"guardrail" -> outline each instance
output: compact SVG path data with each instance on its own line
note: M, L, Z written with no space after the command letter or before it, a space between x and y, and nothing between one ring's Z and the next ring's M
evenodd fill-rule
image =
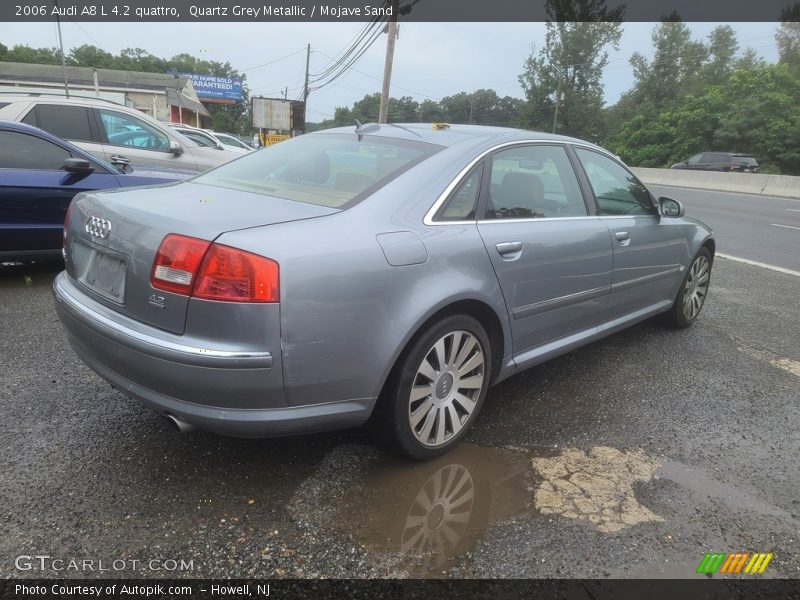
M743 173L733 173L702 171L692 171L676 169L632 168L633 172L646 184L671 186L723 191L737 192L750 194L800 198L800 177L790 176Z

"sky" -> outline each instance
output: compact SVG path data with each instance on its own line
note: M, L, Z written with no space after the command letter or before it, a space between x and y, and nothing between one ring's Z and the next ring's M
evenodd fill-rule
M288 98L297 98L302 94L306 44L311 43L310 72L321 73L351 42L365 25L361 23L162 23L133 24L113 23L76 23L62 22L65 51L82 44L93 44L115 54L126 47L140 47L157 56L167 58L180 53L188 53L204 59L230 63L237 69L246 73L251 95L282 98L284 88L289 88ZM544 41L545 27L543 23L421 23L401 23L395 51L391 96L411 96L418 101L484 88L494 89L500 96L524 97L518 77L532 48L539 49ZM385 36L381 36L350 71L326 87L310 93L307 120L315 122L332 117L336 106L350 106L365 95L380 91L385 53ZM652 23L625 23L618 51L609 46L609 62L604 77L606 104L613 104L633 83L633 75L628 59L635 50L652 57L651 39ZM9 47L19 44L41 47L58 46L55 23L20 23L0 28L0 42ZM741 51L750 46L769 62L778 61L774 36L777 23L730 23L737 34ZM718 23L688 23L696 39L704 39ZM290 54L287 59L270 62Z

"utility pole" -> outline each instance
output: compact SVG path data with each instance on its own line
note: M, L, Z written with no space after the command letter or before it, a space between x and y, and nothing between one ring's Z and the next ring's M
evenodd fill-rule
M303 134L306 130L307 114L307 102L309 94L309 78L310 56L311 49L310 48L310 42L307 46L307 55L306 60L305 79L303 97L304 101L303 112Z
M562 86L564 77L562 71L559 78L558 86L556 92L556 97L553 124L552 133L556 134L558 116L561 99L562 91Z
M58 10L56 12L56 18L60 51L60 55L63 75L65 92L67 99L69 99L69 92L67 75L66 70L65 57L60 23L59 14ZM53 0L54 6L58 9L58 0Z
M387 123L388 119L388 109L393 58L397 33L398 0L391 0L392 13L388 25L388 34L383 81L379 112L379 124Z

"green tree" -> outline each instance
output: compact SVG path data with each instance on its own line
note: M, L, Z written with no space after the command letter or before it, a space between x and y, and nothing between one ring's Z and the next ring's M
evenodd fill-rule
M532 53L525 62L520 81L526 95L526 102L521 108L520 123L526 127L569 134L598 141L602 133L602 118L603 96L602 73L608 62L607 45L617 48L621 35L622 6L612 10L607 9L604 0L583 0L579 3L565 0L547 0L548 19L545 43L536 56Z
M735 57L739 47L735 33L730 25L717 26L710 34L708 46L709 61L704 65L702 72L702 83L705 85L722 83L729 76L734 67Z
M119 68L117 64L118 59L112 54L92 45L82 45L71 49L66 58L66 63L69 65L111 69Z
M782 23L776 34L776 41L779 53L779 61L787 65L795 73L800 74L800 19L800 5L795 5L796 14L788 12L785 16L786 20ZM789 14L794 14L794 21L788 20Z
M698 93L685 95L678 104L661 112L656 118L637 115L624 124L611 147L614 151L631 164L639 166L664 167L704 150L723 150L752 153L758 160L763 171L795 175L800 174L800 108L796 100L800 95L800 78L792 73L788 65L768 65L760 61L751 68L735 70L723 84L709 86Z

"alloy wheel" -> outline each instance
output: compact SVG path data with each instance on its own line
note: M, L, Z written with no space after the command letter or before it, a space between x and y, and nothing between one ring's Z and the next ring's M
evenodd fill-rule
M486 372L485 355L482 347L476 336L466 331L460 330L448 333L440 338L430 349L418 367L409 397L408 416L411 430L418 441L428 447L438 447L447 443L462 430L474 412L480 396Z
M697 257L690 267L684 290L683 303L683 312L684 318L688 321L692 321L698 314L705 300L709 286L710 268L709 259L702 255Z

